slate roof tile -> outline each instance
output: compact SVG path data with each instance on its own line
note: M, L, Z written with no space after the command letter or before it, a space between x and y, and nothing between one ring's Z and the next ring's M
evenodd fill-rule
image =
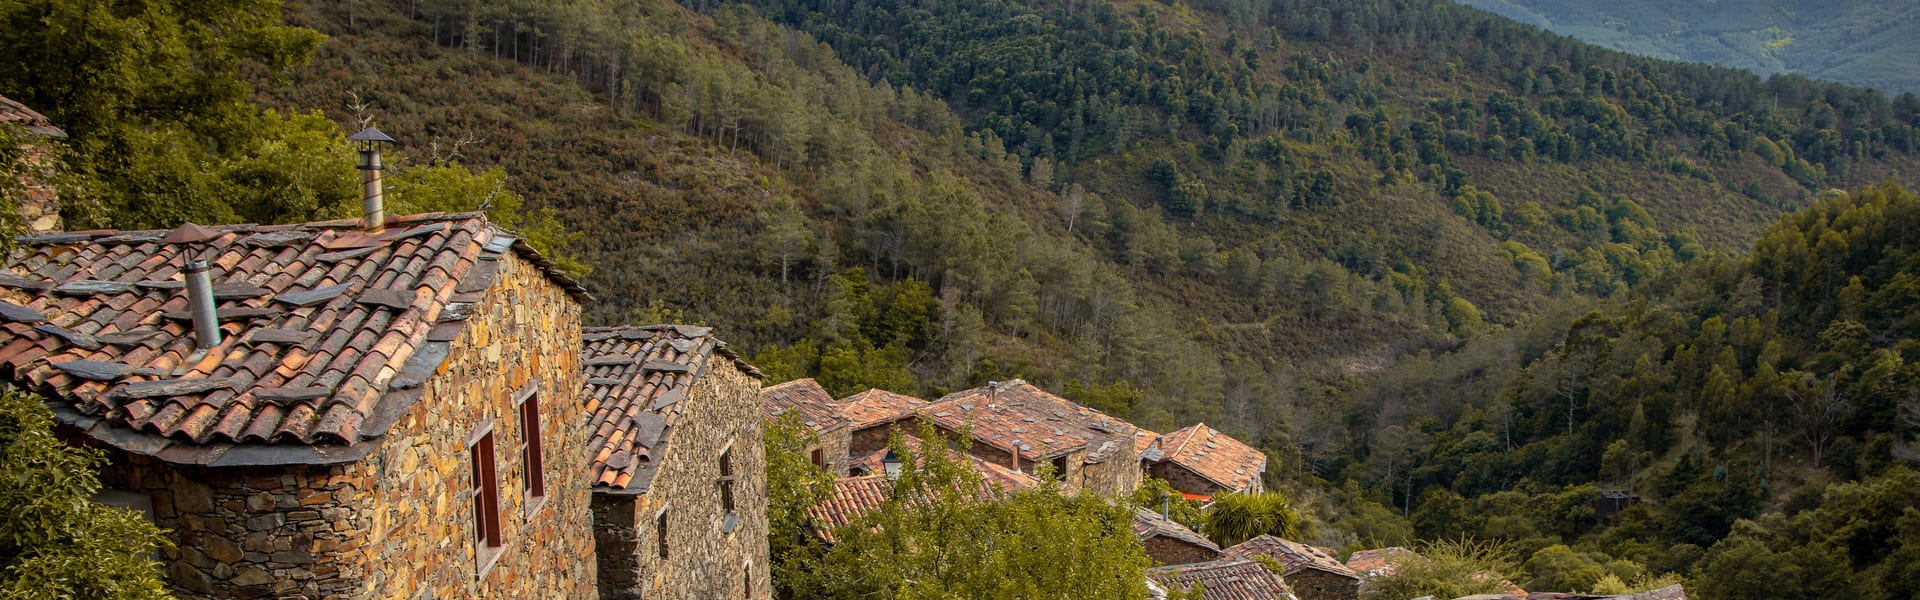
M1358 580L1360 576L1343 564L1330 551L1274 536L1264 534L1224 550L1228 557L1250 559L1256 556L1267 556L1286 566L1283 575L1292 575L1304 569L1313 569L1339 576Z
M1215 543L1187 527L1164 517L1161 514L1148 509L1134 506L1133 532L1142 542L1155 537L1164 537L1181 541L1207 550L1217 557L1223 552Z
M1267 459L1264 453L1201 423L1166 434L1160 438L1163 461L1171 461L1228 489L1235 490L1244 489L1265 471Z
M40 313L58 330L36 330L15 322L0 329L0 375L48 394L63 420L97 419L135 435L107 436L157 452L167 447L270 443L323 447L353 446L385 434L386 426L362 427L401 365L428 343L424 338L466 271L423 273L427 260L468 265L499 232L479 212L388 220L393 231L433 228L397 243L377 242L371 254L326 265L316 261L326 242L357 233L357 220L287 226L274 231L301 233L273 246L245 243L261 227L237 225L142 231L92 231L26 238L6 260L1 275L47 285L0 288L0 299ZM223 341L215 347L199 350L189 321L166 316L187 308L180 267L189 260L211 261L219 313L239 317L222 320ZM76 378L51 366L79 360L128 365L130 369L110 382ZM273 297L341 284L351 291L304 307L275 303ZM355 303L364 290L391 288L405 289L413 300L403 308ZM324 386L326 392L277 403L259 401L255 389ZM270 330L317 333L317 340L307 344L247 342L254 334ZM205 389L160 384L157 394L127 395L130 386L218 379L228 384ZM333 451L305 454L313 463L353 459L359 455ZM167 456L212 460L222 452L181 451ZM578 300L588 300L583 288L561 285ZM159 242L173 233L187 242ZM60 293L61 285L85 294ZM105 345L88 344L86 335Z
M62 138L67 137L63 131L53 126L45 116L13 100L0 95L0 123L12 123L39 134Z
M813 379L805 378L786 382L764 388L761 392L763 414L770 418L779 416L795 410L804 424L816 433L825 433L845 427L850 423L849 418L841 413L830 394Z
M1359 550L1353 553L1345 564L1347 568L1363 578L1390 576L1396 573L1395 566L1399 561L1418 557L1419 555L1403 547L1388 547L1380 549Z
M686 408L682 400L715 357L732 361L735 367L757 379L763 374L742 360L726 343L711 336L707 329L669 325L583 328L581 361L585 376L580 397L590 416L587 426L591 431L590 478L596 491L644 493L655 471L668 454L673 427ZM690 330L700 335L683 335Z
M1257 561L1242 559L1225 559L1217 561L1148 569L1147 576L1162 586L1171 589L1187 589L1197 584L1204 589L1201 597L1205 600L1291 600L1294 596L1281 577Z
M912 416L915 411L928 405L928 401L876 388L855 394L839 400L837 404L841 413L852 420L852 426L856 429L863 429Z

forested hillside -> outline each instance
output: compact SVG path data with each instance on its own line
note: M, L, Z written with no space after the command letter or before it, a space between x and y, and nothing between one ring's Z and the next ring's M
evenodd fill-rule
M1920 99L1840 85L1640 58L1584 44L1451 3L991 1L982 3L359 0L291 3L275 43L206 50L148 49L186 73L235 65L253 86L218 86L214 110L164 112L139 101L102 102L105 127L77 129L69 223L127 227L206 221L318 219L352 210L351 162L340 135L369 122L406 143L392 158L395 210L482 209L575 261L598 298L592 322L693 321L715 325L776 381L812 375L838 396L872 387L928 396L1013 375L1160 432L1202 420L1270 453L1272 485L1302 497L1315 543L1349 549L1465 535L1503 540L1527 568L1514 581L1568 591L1674 573L1700 583L1703 598L1742 598L1748 567L1793 559L1795 545L1821 546L1826 566L1790 584L1812 595L1836 572L1893 599L1918 579L1891 531L1920 531L1911 503L1912 368L1906 367L1904 221L1914 201L1889 179L1913 189L1920 151ZM40 89L45 72L0 69L0 93L64 115L61 92ZM1634 489L1645 502L1614 516L1596 513L1601 487ZM127 97L154 98L191 84L134 80ZM65 46L52 35L7 46L17 56ZM1871 523L1855 533L1822 529L1837 522Z
M1653 57L1718 64L1755 71L1763 76L1790 73L1880 89L1891 93L1920 92L1920 43L1920 5L1897 0L1739 0L1724 2L1687 2L1560 0L1467 0L1463 3L1605 47Z

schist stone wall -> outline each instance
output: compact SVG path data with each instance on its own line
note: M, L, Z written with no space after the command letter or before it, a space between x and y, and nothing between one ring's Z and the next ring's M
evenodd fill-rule
M594 495L593 506L601 574L601 597L607 600L658 599L764 598L772 596L768 560L764 448L764 431L760 426L759 381L736 368L731 361L717 354L709 358L674 425L667 452L645 494L631 495L601 490ZM721 505L719 457L729 446L734 474L734 512L726 513ZM660 517L665 516L665 558L661 557ZM726 529L731 516L736 523Z
M1131 439L1123 439L1120 447L1100 461L1083 465L1082 488L1115 495L1127 495L1138 489L1141 481L1140 471L1138 467L1138 454Z
M501 276L475 303L476 310L437 375L425 382L421 399L392 427L378 451L356 462L331 466L277 466L221 469L182 466L116 451L101 476L107 487L150 495L154 520L172 533L176 548L161 551L170 580L180 598L418 599L423 598L593 598L595 590L588 489L581 471L588 458L579 402L579 307L535 268L510 254L500 260ZM489 423L494 437L503 542L497 561L483 576L478 568L468 439ZM527 462L520 452L524 439L516 398L537 396L541 411L547 491L544 503L531 504L523 496Z
M46 182L52 159L45 147L37 145L22 146L24 167L21 171L19 182L22 186L14 198L22 215L28 234L37 234L59 231L62 227L56 190ZM43 139L30 137L29 141L44 141Z
M850 426L840 428L820 434L817 447L821 452L824 466L837 477L844 477L848 475L848 471L850 459L850 445L853 434ZM813 450L809 448L809 459L811 459Z
M1175 489L1185 493L1212 496L1233 491L1227 489L1196 473L1171 461L1163 461L1149 465L1146 472L1153 477L1165 480Z
M1175 565L1205 562L1220 559L1219 552L1211 549L1174 538L1163 536L1155 536L1144 541L1143 545L1148 556L1162 565Z
M1296 573L1282 577L1301 600L1354 600L1358 598L1360 581L1357 579L1314 569L1300 569Z
M899 430L902 434L915 435L913 428L917 426L917 421L909 418L873 425L851 432L848 450L851 456L860 456L887 449L892 432Z

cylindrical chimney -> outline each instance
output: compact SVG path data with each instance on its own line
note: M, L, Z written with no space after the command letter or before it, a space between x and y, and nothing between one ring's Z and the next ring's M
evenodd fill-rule
M185 270L185 286L192 316L194 329L199 348L205 349L217 346L221 341L221 334L209 274L210 267L205 260L195 260L188 263Z
M383 192L381 174L383 168L378 144L368 144L368 148L360 151L360 163L358 167L362 174L363 184L363 229L370 234L380 233L384 227Z

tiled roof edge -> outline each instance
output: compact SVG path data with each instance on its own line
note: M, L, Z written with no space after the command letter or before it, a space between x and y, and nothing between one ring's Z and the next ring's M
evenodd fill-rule
M265 444L237 444L224 442L209 444L180 444L176 439L135 430L106 422L102 419L79 413L67 402L50 400L44 403L53 413L56 422L76 430L85 437L129 453L150 456L168 463L219 468L226 467L304 465L326 466L356 462L375 452L383 444L384 436L370 438L349 445L312 445L295 443Z

